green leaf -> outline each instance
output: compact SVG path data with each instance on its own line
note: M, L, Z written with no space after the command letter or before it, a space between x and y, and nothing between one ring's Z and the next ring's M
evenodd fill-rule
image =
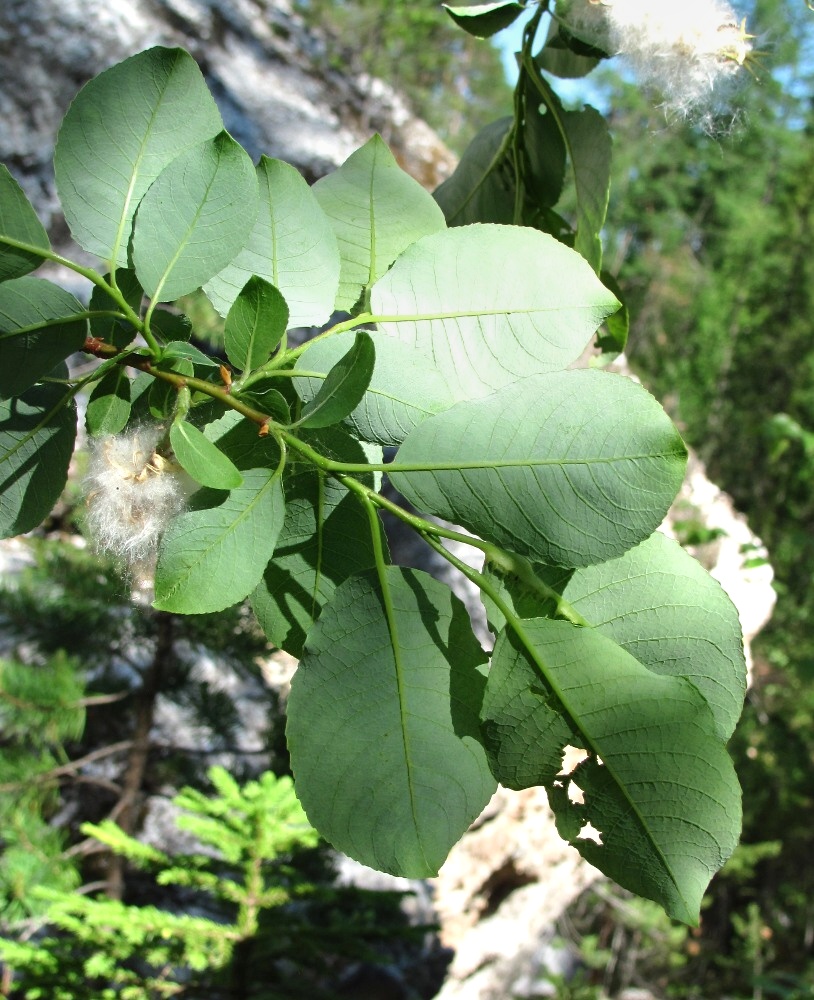
M514 0L492 0L492 2L473 3L464 5L442 5L453 20L468 33L479 38L488 38L512 24L525 9L525 5Z
M276 546L274 557L268 564L262 580L251 596L252 607L264 632L273 643L296 657L301 656L306 635L339 585L352 575L375 566L375 558L367 515L358 498L336 480L321 473L309 462L301 462L292 457L287 466L284 481L286 504L285 521ZM338 461L362 463L368 460L358 443L340 428L331 427L314 434L304 434L304 440L319 451Z
M568 111L563 116L566 143L575 178L577 202L577 229L574 248L585 257L598 274L600 270L602 257L600 234L605 221L609 198L612 145L607 123L604 117L594 109L586 106L582 111Z
M445 228L443 213L430 195L400 167L380 136L376 135L362 147L352 154L339 170L319 180L312 189L332 224L337 237L341 261L340 284L336 302L336 309L350 310L364 292L384 274L399 254L421 237Z
M535 63L543 70L561 78L580 78L592 71L607 54L596 48L588 45L573 36L557 21L552 19L546 44L535 58Z
M513 168L504 146L513 122L510 116L491 123L479 131L467 147L453 174L435 190L434 196L442 210L449 226L460 226L478 222L511 224L514 218L515 196L515 181Z
M0 164L0 282L23 276L39 267L43 260L41 255L17 245L22 244L26 247L35 247L46 251L50 251L50 242L44 228L22 189L4 164Z
M320 326L328 321L333 310L339 282L339 252L332 226L306 182L291 165L262 156L257 168L260 201L258 215L248 242L228 266L206 283L204 290L216 309L225 317L248 280L254 275L264 278L282 292L290 312L289 322L292 327Z
M224 124L195 60L183 50L157 47L138 54L99 74L84 86L71 105L61 125L54 158L57 187L64 213L76 241L85 249L117 265L126 266L134 213L146 191L167 165L183 152L220 132Z
M240 292L228 312L224 329L225 349L230 362L240 371L252 371L266 362L286 331L289 319L288 306L278 289L261 277L251 276Z
M224 131L215 137L183 152L165 168L151 186L140 203L133 233L132 254L136 273L147 295L156 301L171 301L196 289L224 268L244 246L255 222L258 202L257 184L252 163L245 151Z
M42 385L31 388L18 398L0 402L0 537L7 537L33 530L49 514L65 485L76 436L76 408L73 400L66 402L65 386Z
M136 336L137 331L130 323L110 316L90 316L90 335L121 349L128 346ZM144 293L133 271L125 268L118 268L115 273L117 287L133 311L138 314L140 309ZM120 311L121 307L99 285L94 285L89 304L89 311ZM110 274L105 274L105 280L110 282Z
M204 486L219 490L228 490L240 487L243 482L243 477L232 461L196 427L182 419L175 419L170 430L170 443L177 461L194 480Z
M479 225L452 229L427 237L408 249L373 288L370 305L382 330L433 359L435 367L444 375L456 400L479 398L529 375L561 369L578 358L602 319L619 307L616 299L599 281L580 256L550 236L531 229L511 226Z
M560 831L590 863L633 892L656 900L676 919L695 924L708 882L736 847L741 819L740 791L732 763L715 731L713 716L699 692L684 678L654 674L611 640L595 630L560 621L533 618L497 638L483 706L484 735L493 773L501 783L513 788L546 785ZM570 775L559 774L565 746L583 746L590 754ZM601 844L583 836L588 823L600 834Z
M615 278L608 272L603 270L600 275L602 282L617 298L621 304L620 310L606 318L603 331L596 337L596 347L612 359L624 351L627 344L630 325L630 317L629 310L622 291Z
M218 363L194 346L184 341L172 341L166 345L161 354L161 358L158 363L160 367L170 367L178 371L172 363L179 360L190 362L193 368L208 369L218 368ZM192 370L188 373L192 376Z
M561 104L558 114L548 108L542 101L534 83L524 69L522 76L523 116L522 146L521 151L524 161L523 181L526 195L536 210L551 209L558 201L562 193L566 171L566 146L561 130Z
M85 417L88 434L92 436L113 435L123 430L129 420L131 409L130 391L131 383L129 378L121 367L117 366L110 369L95 385L88 400Z
M0 286L0 399L18 395L50 371L55 365L83 347L89 329L84 308L76 298L56 285L43 279L27 276L3 282Z
M277 423L288 424L291 419L290 407L287 399L275 386L282 381L278 378L260 379L251 385L250 389L232 394L238 399L265 414L272 416Z
M479 401L459 404L419 425L403 443L390 472L391 482L416 508L464 526L479 536L540 562L567 567L583 566L617 557L656 530L681 485L687 453L679 434L656 400L630 379L591 370L576 370L529 378Z
M375 572L351 578L339 587L309 635L300 667L294 677L287 707L287 736L297 791L310 822L338 849L366 865L402 876L421 878L435 876L449 851L486 804L496 788L479 741L477 718L484 681L478 666L486 659L474 636L464 606L447 588L424 573L388 566L380 581Z
M375 348L372 339L366 331L356 331L353 346L333 366L316 394L303 408L299 424L304 427L315 428L330 426L343 420L361 401L370 383L375 363Z
M269 468L243 469L243 485L228 492L203 488L193 495L188 510L172 521L161 542L156 570L154 608L184 614L198 614L222 610L243 600L256 587L273 552L284 517L284 500L280 477Z
M375 348L375 364L370 382L360 403L348 415L346 421L360 439L384 445L400 445L411 430L428 417L449 408L455 401L442 374L435 369L432 360L414 349L377 331L369 332ZM346 352L353 333L349 331L316 341L298 359L295 370L327 374ZM320 378L296 378L297 393L307 402L314 398L321 384Z

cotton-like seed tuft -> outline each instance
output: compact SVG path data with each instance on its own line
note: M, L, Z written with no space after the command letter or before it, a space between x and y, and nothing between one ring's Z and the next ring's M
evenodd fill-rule
M113 556L132 571L144 571L154 559L161 536L172 518L182 511L185 501L184 483L165 459L154 451L164 429L147 425L120 435L103 437L92 440L89 468L85 483L87 494L86 524L89 534L97 547Z
M748 61L753 50L750 36L745 29L745 21L738 21L733 8L724 0L559 0L557 14L575 35L613 55L620 55L626 59L643 85L657 89L665 96L664 107L669 112L708 126L715 112L720 109L742 66Z

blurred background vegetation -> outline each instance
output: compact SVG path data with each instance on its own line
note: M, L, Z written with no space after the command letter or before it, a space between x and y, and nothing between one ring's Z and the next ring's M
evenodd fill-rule
M738 115L713 136L665 118L616 66L600 69L583 84L582 96L609 113L615 152L612 196L605 235L605 266L616 276L631 312L630 363L677 421L686 438L769 547L779 598L773 621L754 645L756 673L732 747L744 792L744 843L710 889L700 931L674 926L655 908L605 884L580 899L560 924L561 939L580 957L580 976L555 985L560 998L593 1000L639 986L662 998L814 998L814 587L814 144L814 17L804 0L753 0L736 5L758 37L761 63L738 95ZM231 697L193 675L193 659L203 653L229 665L243 684L260 683L256 661L264 644L240 612L167 621L148 609L129 606L113 570L71 544L40 550L37 565L0 593L2 754L0 832L7 849L0 870L0 933L35 926L42 911L32 885L68 891L94 875L94 854L84 855L78 821L100 819L114 808L125 835L136 821L121 802L129 780L149 792L168 785L206 787L206 768L225 754L241 782L264 767L285 774L285 752L273 704L264 730L270 753L253 757L235 747L237 719ZM499 50L464 34L442 15L433 0L295 0L295 9L329 33L329 59L343 68L378 75L403 93L458 153L479 128L512 109ZM169 742L132 756L145 725L152 724L161 698L173 700L206 735L206 750L193 759ZM119 742L120 770L100 767L91 783L70 762ZM292 885L330 880L312 859L303 861ZM108 859L95 878L120 879L122 861ZM74 527L70 508L50 525L52 535ZM138 901L141 883L134 881L129 895Z

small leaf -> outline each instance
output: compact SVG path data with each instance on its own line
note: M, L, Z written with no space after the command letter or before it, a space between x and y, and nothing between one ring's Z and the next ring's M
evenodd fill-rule
M376 565L367 515L358 498L336 480L321 473L309 462L300 462L292 457L287 466L284 480L286 515L273 558L268 564L262 580L251 596L252 607L264 632L273 643L296 657L301 657L306 635L338 586L352 575ZM314 434L304 433L304 441L336 461L362 463L369 460L357 441L339 427L331 427Z
M481 400L461 403L423 422L410 434L398 452L389 476L392 483L416 508L464 526L481 537L539 562L568 567L584 566L614 558L645 539L657 528L682 484L687 450L671 421L650 394L629 379L592 370L575 370L529 378Z
M582 258L550 236L531 229L513 226L477 225L447 230L423 239L409 248L372 290L371 305L381 330L433 359L435 367L444 375L456 400L478 398L532 374L562 369L578 358L601 321L619 306L614 296L604 288Z
M372 377L375 363L375 348L371 337L364 331L357 331L353 346L330 370L315 397L303 407L299 425L309 428L319 428L336 424L354 410L363 397Z
M400 445L412 429L425 419L450 407L454 399L442 374L435 368L432 359L388 336L375 331L369 333L375 348L375 364L371 380L360 402L345 419L360 439L384 445ZM313 342L298 360L295 370L327 374L347 350L353 333L349 331ZM319 378L296 378L297 393L307 402L315 396L322 382Z
M492 771L500 782L514 789L545 784L561 832L589 862L632 892L657 900L673 918L696 925L701 899L712 876L728 858L738 841L741 815L740 791L732 763L714 729L713 717L704 699L684 678L654 674L599 631L561 621L531 619L501 634L496 644L483 707L484 733ZM559 774L563 750L568 744L587 748L590 756L569 775ZM600 834L601 844L578 835L587 822ZM568 792L572 786L582 791L584 803L574 802Z
M183 341L172 341L166 345L162 352L160 364L164 362L168 363L181 359L188 361L195 367L206 369L218 368L217 362L192 345Z
M242 486L243 477L231 460L196 427L182 419L175 419L170 430L170 443L177 461L194 480L204 486L220 490L229 490Z
M166 343L168 348L172 344L188 347L188 342L192 334L192 323L186 315L163 308L158 308L152 313L151 324L152 332ZM197 352L197 358L206 357L201 352ZM205 363L211 366L215 363L207 359Z
M219 112L197 65L187 51L157 47L138 54L106 70L87 83L72 102L60 128L54 158L57 187L64 213L74 238L85 249L116 265L126 266L134 213L146 191L166 166L180 154L221 131L223 127Z
M0 399L20 394L44 375L48 374L55 365L83 347L87 335L88 325L84 308L76 298L56 285L43 279L27 276L3 282L0 286Z
M604 353L613 357L617 356L625 350L629 333L630 321L629 310L623 293L615 278L608 272L603 270L600 275L602 282L617 298L621 304L620 309L605 319L604 325L596 339L596 347Z
M23 276L39 267L43 260L41 255L14 245L18 243L48 251L51 243L43 226L22 189L4 164L0 164L0 282Z
M95 385L88 400L85 417L87 431L90 436L113 435L118 433L127 425L131 410L130 391L131 381L121 367L117 366L110 369Z
M339 170L320 179L312 189L333 226L338 242L341 261L340 285L335 308L349 310L354 306L362 293L384 274L399 254L421 237L446 228L442 212L429 194L413 179L401 169L381 137L377 135L348 158Z
M226 318L224 333L226 354L230 362L240 371L252 371L266 362L286 331L289 318L288 308L280 291L267 281L255 275L250 278L233 303Z
M607 58L607 53L586 44L573 36L557 21L552 19L546 44L535 58L536 64L543 70L561 78L571 79L584 77L596 67L602 59Z
M470 34L479 38L488 38L512 24L525 9L525 5L514 0L492 0L492 2L473 3L464 5L442 4L454 22Z
M598 274L601 266L602 250L600 234L605 222L609 198L612 149L611 138L605 118L594 109L586 106L583 110L566 112L563 118L568 151L575 177L577 204L577 229L574 248L585 257Z
M272 417L277 423L288 424L291 420L290 406L286 398L272 383L280 384L281 379L261 379L251 385L250 389L232 394L238 399L257 410Z
M486 659L473 634L466 608L447 588L424 573L389 566L379 579L375 571L349 579L338 588L308 637L302 662L294 677L287 708L287 737L297 790L310 822L336 847L363 864L406 877L424 878L435 875L450 849L477 816L496 789L479 738L477 719L484 681L478 668Z
M284 297L290 312L289 323L291 327L315 327L327 322L333 310L339 282L339 252L332 226L307 183L291 165L263 156L256 169L259 186L260 205L256 221L247 243L228 266L206 283L204 291L220 314L225 317L241 290L254 274L276 287Z
M218 136L183 152L167 166L153 183L140 203L133 232L132 253L136 273L147 295L157 301L171 301L196 289L224 268L246 243L256 217L258 201L257 184L252 163L245 151L224 131Z
M459 226L474 223L490 223L511 224L514 218L515 196L515 181L513 168L504 145L513 122L512 117L505 117L491 123L482 129L467 146L453 174L435 190L434 197L442 210L449 226Z
M41 385L29 389L20 397L0 402L0 537L9 537L29 531L38 526L50 512L65 486L76 437L76 404L67 398L65 387L56 385Z

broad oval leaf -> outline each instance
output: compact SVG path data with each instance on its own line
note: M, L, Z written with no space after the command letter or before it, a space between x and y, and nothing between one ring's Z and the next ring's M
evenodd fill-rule
M0 164L0 282L25 275L39 267L43 260L43 256L25 248L30 247L50 252L50 242L46 232L24 192L5 165Z
M252 607L265 634L278 647L297 657L301 657L306 635L339 585L351 576L376 564L367 515L358 497L335 479L324 474L309 462L300 462L293 454L287 464L283 482L286 505L285 521L276 545L274 556L267 566L262 580L251 596ZM306 432L304 440L336 461L359 463L370 461L357 441L340 428L332 427L313 435Z
M48 515L65 486L76 437L76 407L72 399L68 401L64 385L40 385L29 389L17 398L0 402L0 537L8 537L32 530Z
M425 238L407 250L372 290L371 307L383 331L431 357L437 369L445 376L457 400L479 398L529 375L562 369L578 358L601 321L618 307L617 299L599 281L582 257L547 234L527 228L492 225L473 225L448 230Z
M515 0L491 0L491 2L472 3L467 5L442 4L454 22L470 34L479 38L488 38L512 24L525 9L525 5Z
M134 227L132 250L134 267L146 294L155 301L171 301L196 289L225 267L246 243L256 218L258 198L254 169L248 154L224 131L216 137L183 152L166 167L151 186L140 203Z
M145 192L168 164L185 151L223 130L222 120L197 64L185 50L157 47L138 54L106 70L87 83L73 101L60 127L54 159L57 187L64 213L76 241L85 249L116 265L126 266L134 213Z
M170 430L170 443L177 461L194 480L204 486L220 490L228 490L240 487L243 482L243 477L232 461L196 427L182 419L175 419Z
M400 448L389 476L394 486L419 509L462 525L481 537L544 563L567 567L584 566L615 558L650 535L658 527L681 485L687 451L674 425L649 393L630 379L596 371L576 370L529 378L481 400L459 404L417 426Z
M47 280L26 276L0 283L0 399L19 394L53 369L55 365L83 347L88 331L88 323L84 307L73 295Z
M484 735L493 773L503 784L517 789L542 784L547 787L559 830L589 862L632 892L657 900L673 918L696 925L701 901L710 879L732 853L739 837L741 816L740 791L732 762L716 732L711 712L698 691L684 678L654 674L609 638L595 630L549 619L532 619L501 635L496 643L483 706ZM558 774L563 751L568 744L585 747L590 756L569 775ZM601 843L585 836L586 823L599 833ZM585 801L572 801L571 788L581 790Z
M330 370L315 396L303 407L300 425L309 428L327 427L340 422L360 403L370 383L375 363L375 347L369 334L364 331L356 331L353 345Z
M289 317L287 304L278 289L261 277L251 276L228 311L224 332L225 349L230 362L241 371L252 371L266 362L286 331Z
M217 310L225 316L250 277L257 275L276 287L284 297L290 313L289 322L292 327L320 326L329 320L338 290L340 264L338 247L332 226L312 191L296 169L282 161L262 156L256 170L259 187L259 208L254 227L245 246L227 266L205 284L204 291Z
M353 577L339 587L309 635L301 664L293 680L287 708L287 737L298 794L311 823L336 847L363 864L402 876L421 878L435 875L450 849L488 802L496 787L479 740L477 717L484 681L478 666L486 659L474 636L465 606L445 587L424 573L388 566L380 580L375 572Z
M313 191L333 226L338 242L341 261L340 282L336 303L336 309L350 310L357 302L361 294L383 275L400 253L421 237L446 228L443 214L431 196L417 182L401 169L381 137L377 135L351 155L337 171L322 178L314 185Z
M362 440L392 446L401 444L413 428L429 417L451 407L455 401L445 379L428 358L415 349L377 331L371 331L369 335L375 347L375 365L370 382L359 405L347 416L346 422ZM323 378L303 377L296 379L297 393L307 402L315 396L325 376L346 352L353 333L349 331L316 341L297 360L296 369L305 372L320 373Z

